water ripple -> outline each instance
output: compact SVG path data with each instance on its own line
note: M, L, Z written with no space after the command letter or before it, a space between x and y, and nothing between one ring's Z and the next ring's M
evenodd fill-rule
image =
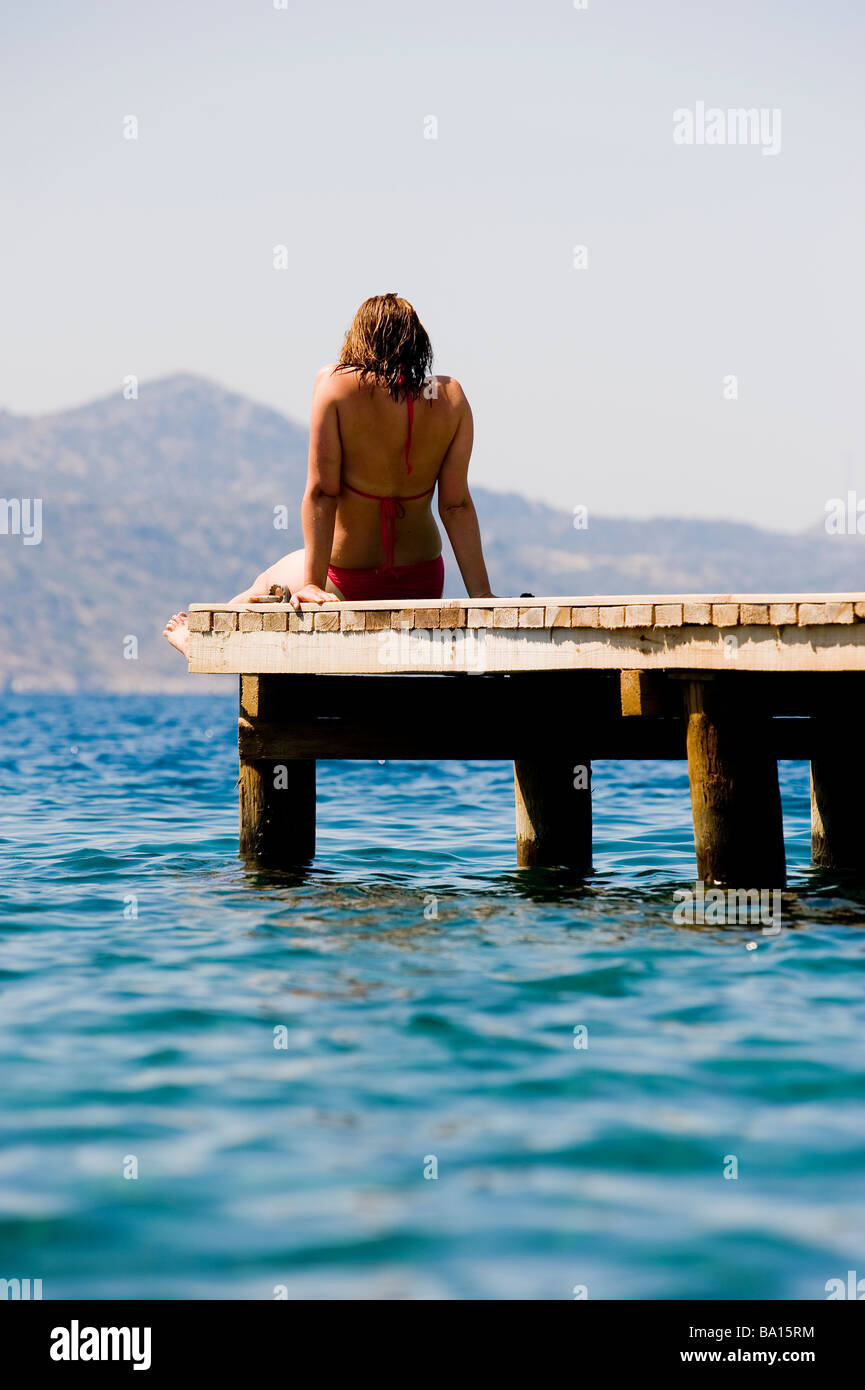
M0 740L0 995L0 1276L43 1278L46 1297L271 1297L279 1284L293 1297L565 1298L581 1283L597 1298L821 1298L826 1280L860 1266L865 1239L865 1003L865 894L808 866L808 769L787 763L781 773L792 874L777 937L755 928L675 925L673 890L695 878L686 775L682 764L597 765L595 874L584 884L564 872L514 870L512 774L508 764L320 764L319 858L307 874L250 872L236 858L236 703L217 694L192 698L8 697Z

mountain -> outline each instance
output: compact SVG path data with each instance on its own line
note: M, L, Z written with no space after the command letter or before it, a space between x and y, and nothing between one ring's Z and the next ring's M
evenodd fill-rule
M307 431L284 416L195 375L183 374L144 384L134 401L115 396L33 419L0 411L0 498L42 500L42 542L30 545L6 523L8 506L0 502L0 592L2 596L0 687L22 690L58 689L157 690L202 688L204 679L186 677L181 660L160 635L167 616L190 602L230 597L275 557L301 544L299 507L306 471ZM591 516L586 529L575 530L570 514L517 495L474 489L493 586L499 594L559 594L864 589L860 538L828 536L822 528L799 535L780 534L737 523L667 519L629 521ZM462 593L456 564L446 548L448 594Z

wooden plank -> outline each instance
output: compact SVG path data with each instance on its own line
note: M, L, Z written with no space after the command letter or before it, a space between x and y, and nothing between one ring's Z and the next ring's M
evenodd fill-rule
M262 758L345 759L434 760L451 759L510 761L515 757L527 759L555 755L557 742L543 729L526 724L503 728L500 721L475 721L455 729L418 729L401 719L384 726L381 720L348 718L281 724L256 723L239 729L241 747L250 761ZM595 722L588 740L592 761L683 760L687 757L685 725L683 719L631 717ZM776 759L808 761L813 753L809 719L779 718L771 720L766 742Z
M489 718L500 711L507 725L526 715L530 698L538 699L544 712L543 725L573 717L575 701L588 720L619 714L619 674L611 672L542 672L489 675L477 680L465 674L445 678L434 673L414 672L408 674L348 675L306 674L260 677L257 688L267 694L271 710L282 719L306 718L311 709L324 717L364 710L377 717L387 708L389 719L398 706L406 708L406 716L418 723L440 714L443 723L462 714ZM243 689L255 688L255 677L243 677Z
M479 628L491 625L494 614L492 609L479 608L475 606L471 606L468 610L467 615L467 626L470 628Z
M567 628L571 626L571 608L567 605L550 605L545 608L545 626L552 628L557 627L565 627Z
M571 616L571 628L578 628L585 627L592 628L600 628L600 615L599 606L588 606L573 606Z
M745 626L754 625L767 625L769 621L769 604L742 603L740 607L740 623Z
M813 626L727 628L737 638L734 649L725 645L715 627L654 628L649 638L643 629L558 628L517 629L518 610L511 610L512 629L490 628L472 629L479 642L462 640L432 653L441 671L468 673L606 669L705 670L752 672L865 671L865 623ZM426 650L422 649L424 633L409 628L386 654L376 633L311 632L312 615L289 615L289 632L191 632L189 670L204 673L283 673L380 674L382 669L416 671L430 661L429 630L425 632ZM237 615L215 614L216 619Z
M634 670L622 671L620 678L620 695L622 716L627 718L651 716L660 718L666 711L667 703L662 694L661 683L664 677L657 673Z
M769 620L771 624L780 626L796 624L798 619L798 605L794 602L777 602L768 604L769 614Z
M519 615L518 624L519 628L543 628L545 611L543 607L525 607L518 610Z
M267 713L262 704L261 697L261 691L264 684L261 678L256 675L241 675L239 683L239 700L240 716L249 720L263 718Z
M846 710L858 701L865 702L865 673L833 671L817 669L802 671L739 671L732 662L728 662L726 670L715 675L715 679L730 682L741 700L773 716L808 716L827 715L837 717L838 710ZM670 672L660 675L665 688L672 689L691 679L696 672Z
M683 623L689 625L709 625L712 621L712 602L692 602L683 602Z
M661 604L655 605L655 625L659 627L681 627L683 623L683 604L678 603L674 604Z
M625 627L651 626L654 621L654 604L632 604L625 606Z
M853 623L854 619L853 603L849 602L837 602L833 603L799 603L798 620L800 626Z
M735 603L712 603L712 624L719 627L729 627L736 626L739 621L739 605Z
M440 625L442 629L453 630L459 630L465 628L467 623L466 608L458 604L447 604L443 602L440 612Z
M415 608L415 614L414 625L415 629L438 629L441 625L441 616L439 607L419 607ZM516 613L512 608L511 612Z
M407 718L361 718L348 715L343 719L313 720L290 723L242 722L239 726L239 745L245 760L300 758L334 760L347 759L430 760L453 759L511 761L513 757L531 759L555 757L558 744L549 731L525 721L504 728L499 718L477 719L454 728L414 727ZM596 759L685 759L685 722L671 719L648 720L618 718L593 724L590 743ZM808 758L799 720L793 732L796 738L795 756Z
M364 614L365 626L365 630L369 632L376 632L386 630L391 626L391 617L387 612L373 611L368 611Z
M508 606L496 608L493 619L493 626L496 628L507 629L518 627L519 612L518 608Z

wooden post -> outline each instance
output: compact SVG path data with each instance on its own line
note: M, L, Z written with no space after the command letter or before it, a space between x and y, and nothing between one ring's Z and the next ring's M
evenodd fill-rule
M521 759L514 762L516 821L517 863L519 867L546 866L563 866L583 874L592 871L592 851L591 762L587 759L556 757Z
M777 763L770 738L769 720L758 708L750 709L732 681L692 680L686 684L687 752L698 872L704 881L743 888L780 887L785 886L785 855Z
M316 763L309 759L245 759L241 754L239 779L240 855L264 867L278 868L295 866L310 861L315 851L316 795ZM254 724L257 718L274 718L280 692L276 684L281 678L242 677L240 683L241 716Z
M851 751L849 744L853 723L838 718L831 724L824 718L813 719L815 743L811 760L811 811L812 859L815 865L829 869L865 871L865 803L859 783L860 761Z

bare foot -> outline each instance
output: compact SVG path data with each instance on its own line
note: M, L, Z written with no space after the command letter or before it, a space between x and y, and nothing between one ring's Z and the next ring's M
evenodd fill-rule
M164 630L163 634L169 642L173 646L184 656L188 659L190 637L188 623L188 617L185 611L174 615L169 621Z

